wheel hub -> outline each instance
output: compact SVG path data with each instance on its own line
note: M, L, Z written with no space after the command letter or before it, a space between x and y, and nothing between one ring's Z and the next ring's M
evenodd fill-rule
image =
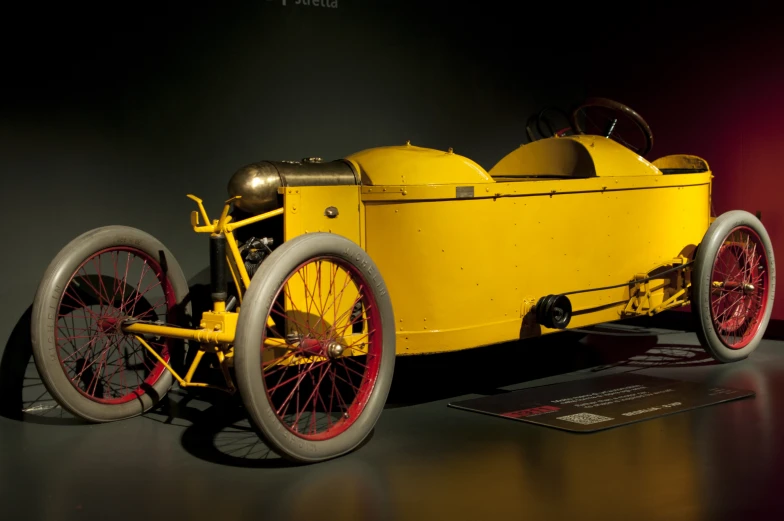
M310 338L296 338L296 335L291 334L287 336L287 341L294 346L303 354L309 356L327 356L333 359L337 358L343 355L345 348L342 344L334 340L323 341L318 339Z
M108 333L115 332L119 329L122 322L118 318L114 317L103 317L97 321L98 329L103 333Z
M304 338L299 341L298 347L301 352L309 356L321 356L323 352L323 348L322 344L319 340L310 338Z
M722 281L715 281L712 285L715 290L724 289L731 290L735 290L740 289L743 293L747 295L753 293L756 288L754 284L734 281L720 282Z
M332 341L327 344L326 349L327 353L329 357L334 359L339 357L343 354L344 350L344 346L335 341Z

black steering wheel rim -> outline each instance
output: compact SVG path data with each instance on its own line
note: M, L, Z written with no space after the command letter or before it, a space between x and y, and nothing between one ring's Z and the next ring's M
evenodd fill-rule
M643 135L645 139L645 143L641 148L636 149L624 142L625 146L639 155L644 156L649 153L653 145L653 137L652 132L647 122L636 112L629 107L616 101L604 98L593 97L587 99L572 112L570 122L575 132L579 134L587 134L584 129L578 116L583 110L589 107L600 107L608 109L624 116L629 119L636 125ZM612 127L609 133L611 134L604 137L611 137Z

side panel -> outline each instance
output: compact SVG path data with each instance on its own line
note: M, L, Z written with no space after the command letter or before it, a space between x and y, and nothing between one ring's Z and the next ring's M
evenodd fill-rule
M523 336L550 332L545 330L530 333L522 330L522 317L540 296L619 284L680 255L690 255L709 226L709 188L707 184L615 191L490 198L419 201L366 201L366 250L378 265L391 294L398 328L398 352L402 354L454 350L518 339ZM591 310L574 316L570 328L619 319L622 307L629 300L629 290L624 288L579 294L571 297L575 310Z
M308 329L319 332L335 325L329 318L338 319L348 317L358 294L356 287L350 283L343 270L328 262L306 265L287 283L284 300L288 316L294 318L277 330L289 334ZM361 233L360 186L347 186L288 187L283 190L284 200L284 240L288 241L302 234L317 232L328 232L343 236L362 246L364 242ZM315 300L320 303L321 309L314 308L306 302ZM306 293L310 291L310 299L306 299ZM276 352L275 356L281 356L282 352Z
M289 187L284 189L284 237L286 241L305 233L316 232L329 232L344 236L361 246L365 246L360 233L360 186L314 186L312 187ZM338 211L335 217L327 216L327 208L334 208Z

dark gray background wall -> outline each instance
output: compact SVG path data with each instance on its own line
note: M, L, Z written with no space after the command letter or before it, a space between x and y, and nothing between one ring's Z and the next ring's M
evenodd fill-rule
M337 158L365 148L406 142L443 149L450 147L488 167L525 140L524 124L531 112L545 104L572 102L582 95L582 87L564 61L553 63L553 49L525 51L529 37L547 37L541 29L522 30L505 7L479 15L475 6L460 8L441 2L339 0L337 10L269 0L258 5L221 11L193 7L147 11L129 7L125 12L60 11L13 13L3 21L15 36L5 36L0 124L0 219L6 224L0 270L4 275L0 325L0 349L31 302L39 279L53 256L72 238L91 228L112 224L138 226L169 245L190 278L207 266L207 242L189 229L190 192L204 198L211 213L217 213L225 197L228 178L238 166L261 159Z

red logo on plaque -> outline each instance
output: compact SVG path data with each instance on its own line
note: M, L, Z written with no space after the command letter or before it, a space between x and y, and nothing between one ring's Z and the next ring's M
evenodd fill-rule
M558 411L561 409L558 407L549 405L540 406L516 411L507 412L502 414L502 416L513 418L521 418L531 416L540 415Z

